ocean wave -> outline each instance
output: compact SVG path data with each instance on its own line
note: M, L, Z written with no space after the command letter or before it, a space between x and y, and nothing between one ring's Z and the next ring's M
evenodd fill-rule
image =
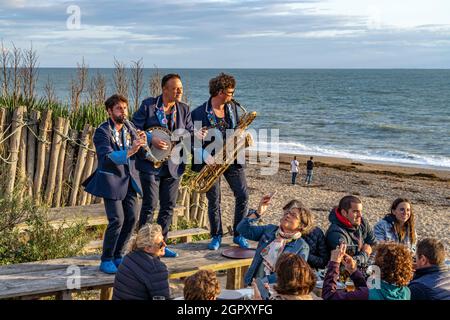
M281 142L277 143L257 142L255 146L249 149L268 152L289 153L316 156L324 156L349 159L370 162L390 163L404 165L427 167L436 167L441 169L450 170L450 157L431 155L421 155L408 152L393 150L360 150L354 151L350 150L338 149L331 147L312 145L308 145L296 142Z

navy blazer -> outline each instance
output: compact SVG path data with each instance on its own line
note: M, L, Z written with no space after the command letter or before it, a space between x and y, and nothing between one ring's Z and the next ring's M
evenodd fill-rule
M109 118L108 120L100 125L96 130L93 139L96 150L98 161L98 165L96 171L81 184L85 187L85 191L97 197L114 200L125 200L130 182L137 193L142 194L142 189L138 173L135 166L135 155L126 159L126 150L122 150L114 139L111 129L115 126ZM120 164L112 157L113 153L122 155ZM125 125L131 135L131 143L136 137L132 131ZM138 152L142 152L142 147Z
M151 127L163 127L160 123L156 113L157 108L161 107L163 103L161 94L159 97L150 97L142 101L140 108L133 115L132 121L137 128L144 131ZM176 102L177 114L176 125L175 129L185 129L192 134L194 129L189 106L187 104L180 102ZM139 155L136 162L136 166L139 171L151 174L158 175L161 170L162 166L159 168L155 168L152 162ZM183 173L185 169L185 164L176 165L170 158L167 162L169 171L172 177L179 178ZM151 135L147 135L149 139ZM158 100L158 107L156 104Z
M206 127L210 128L211 124L208 118L208 112L207 110L208 106L211 107L211 97L210 99L192 111L192 120L195 124L201 121L201 127ZM239 116L237 110L237 106L234 102L229 102L236 124L232 127L235 128L239 122ZM205 165L204 161L204 154L202 153L203 160L201 164L194 164L194 157L192 157L192 170L199 173ZM203 141L202 148L203 150L210 144L215 141L212 138L211 141ZM240 164L236 163L230 165L236 168L242 168L245 166ZM198 158L201 155L197 154ZM194 143L192 147L195 147Z

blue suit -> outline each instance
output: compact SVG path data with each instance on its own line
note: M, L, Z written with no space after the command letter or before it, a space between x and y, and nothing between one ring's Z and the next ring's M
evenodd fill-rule
M110 119L98 127L95 132L93 140L96 150L98 161L98 166L95 172L81 184L85 187L85 191L95 196L104 198L105 209L108 219L108 226L105 233L103 247L102 261L105 261L123 257L123 249L125 244L129 239L135 226L137 213L137 193L142 194L142 188L138 173L135 167L135 155L127 159L127 151L136 137L128 127L124 126L120 132L116 131L113 123Z
M172 220L173 210L176 205L180 178L185 169L185 163L177 164L170 159L163 164L160 168L155 168L152 162L142 157L138 157L136 165L141 179L143 192L143 201L139 221L139 228L148 221L153 221L153 215L159 200L160 206L157 222L162 228L164 238L167 239L167 235ZM189 108L189 106L180 102L176 102L175 106L176 114L176 120L172 122L170 119L165 123L161 121L159 112L163 105L162 96L148 98L142 101L140 108L134 114L132 120L136 127L141 130L146 130L151 127L165 127L172 131L179 129L184 129L191 133L194 129ZM147 133L147 140L151 143L151 134Z
M235 207L233 228L234 236L238 236L239 232L236 227L248 211L248 203L249 199L246 178L244 168L244 164L239 164L235 161L223 174L233 192L235 199ZM208 214L210 225L211 236L219 236L223 235L220 204L221 200L220 181L220 177L206 194L208 201ZM211 97L209 100L192 111L192 119L195 124L198 121L202 123L202 127L211 127L215 117L211 115ZM239 121L239 116L237 112L237 106L231 101L225 109L226 121L228 124L228 128L236 128ZM201 164L192 163L192 170L198 172L205 166L204 160L208 154L204 149L215 140L203 142L201 150L196 149L194 143L194 156L198 159L202 159Z

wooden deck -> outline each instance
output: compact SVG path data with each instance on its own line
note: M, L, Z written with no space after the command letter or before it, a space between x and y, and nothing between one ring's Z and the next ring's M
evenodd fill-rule
M104 274L98 270L100 255L85 256L28 263L4 266L0 266L0 299L15 297L20 297L24 299L55 295L57 299L71 299L73 292L96 289L102 289L101 299L110 299L115 275ZM218 251L211 251L206 248L210 240L191 243L183 243L173 247L180 255L176 258L161 258L169 270L169 279L175 279L188 276L202 269L227 270L227 289L237 289L243 287L243 277L252 259L230 259L221 255L221 251L234 245L231 237L223 238L223 244ZM255 242L250 242L253 248L257 247ZM79 280L79 287L75 285ZM79 271L78 275L73 271Z

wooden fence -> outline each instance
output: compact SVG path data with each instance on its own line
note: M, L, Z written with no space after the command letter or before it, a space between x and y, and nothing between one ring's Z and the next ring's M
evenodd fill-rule
M97 168L97 161L92 140L95 128L87 123L81 133L71 128L69 119L58 117L52 117L52 110L41 112L34 110L28 112L26 107L21 106L11 111L0 106L0 160L7 166L6 196L10 196L19 180L26 184L22 191L22 196L30 196L39 204L55 207L85 205L100 203L101 199L92 196L84 191L80 184ZM200 226L207 226L207 201L205 195L192 192L186 187L180 187L178 205L185 207L184 217L187 221L196 220Z

